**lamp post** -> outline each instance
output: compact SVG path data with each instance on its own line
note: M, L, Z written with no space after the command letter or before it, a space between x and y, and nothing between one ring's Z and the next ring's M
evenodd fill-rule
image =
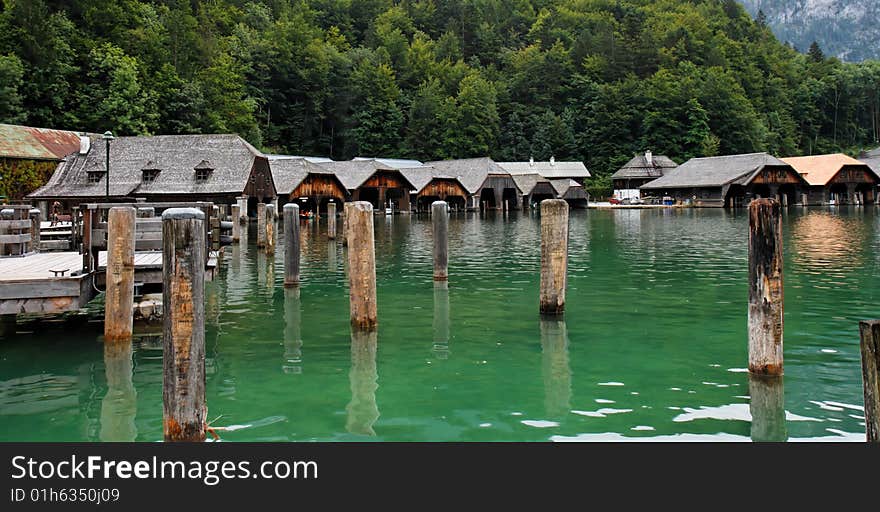
M110 169L110 141L114 139L112 132L106 131L102 137L105 141L106 153L106 160L105 158L106 166L105 180L106 188L106 198L109 203L110 190L109 192L109 181L110 177L109 173Z

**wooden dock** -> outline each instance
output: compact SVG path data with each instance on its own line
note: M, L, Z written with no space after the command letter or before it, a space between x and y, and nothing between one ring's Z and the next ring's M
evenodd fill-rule
M57 313L81 309L94 297L91 274L82 272L82 255L77 252L33 253L27 256L0 258L0 314ZM52 271L67 269L64 273Z

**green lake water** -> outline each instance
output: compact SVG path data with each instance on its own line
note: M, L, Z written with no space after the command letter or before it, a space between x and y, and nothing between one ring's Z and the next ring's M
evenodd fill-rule
M450 279L447 289L432 283L430 217L413 215L375 218L379 327L375 341L350 334L345 253L340 241L327 241L325 220L303 221L302 285L298 290L283 288L283 238L273 260L256 251L252 226L249 245L227 247L217 278L206 286L207 415L227 441L355 441L782 440L864 441L864 422L857 321L880 316L880 217L873 209L790 209L784 216L785 270L785 375L781 386L750 382L747 368L747 212L697 209L571 211L567 303L563 321L542 321L538 313L540 219L535 213L452 214L449 225ZM63 322L18 320L17 332L0 339L0 441L158 441L162 439L162 344L159 326L137 326L132 351L105 352L100 317L81 315Z

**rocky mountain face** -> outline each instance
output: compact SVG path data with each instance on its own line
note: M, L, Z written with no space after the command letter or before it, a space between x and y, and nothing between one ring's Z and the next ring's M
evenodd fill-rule
M855 62L867 59L880 59L880 0L739 0L753 17L757 17L759 11L764 12L768 24L780 41L792 43L799 51L806 52L812 42L816 41L826 55L835 55L843 60Z

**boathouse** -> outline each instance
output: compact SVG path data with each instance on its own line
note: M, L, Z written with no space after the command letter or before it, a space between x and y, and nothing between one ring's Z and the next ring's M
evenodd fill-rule
M788 164L766 153L755 153L715 157L694 158L677 167L674 171L639 187L643 195L669 197L679 204L707 207L735 207L747 205L752 199L760 197L778 197L783 204L794 204L800 201L800 191L809 186L802 176Z
M468 192L469 198L467 206L467 210L506 209L519 209L522 193L508 172L490 158L486 157L476 158L436 161L426 163L435 168L438 174L449 176L455 176Z
M66 209L87 202L131 202L137 198L152 202L193 202L200 201L231 205L236 203L236 197L247 196L249 214L254 215L257 202L269 202L275 198L276 192L267 157L237 135L221 134L217 135L181 135L118 137L110 141L109 178L109 197L107 193L107 167L105 142L95 136L77 152L69 155L60 162L48 183L28 196L32 200L60 201Z
M270 164L273 178L278 194L278 203L280 207L289 202L293 202L300 206L300 212L326 212L328 202L344 203L348 198L349 194L342 182L329 170L308 159L300 157L270 157ZM330 159L322 162L329 163ZM337 211L342 211L340 206Z
M83 139L87 145L89 138L72 131L48 129L6 124L0 124L0 180L0 194L8 200L20 200L47 182L62 159L69 154L79 151ZM38 203L43 219L48 218L48 205L44 202Z
M558 198L558 194L551 181L543 177L536 173L530 174L519 174L511 176L520 191L522 195L522 201L523 208L536 208L543 199L554 199Z
M614 173L611 177L613 185L613 196L618 199L633 199L640 198L640 186L666 175L678 166L675 162L665 155L653 155L651 151L647 151L643 154L638 154Z
M876 191L880 178L868 165L844 154L833 154L785 158L781 159L802 175L809 185L803 189L803 197L800 202L808 205L847 204L857 204L874 203L876 199Z
M582 162L572 161L556 161L552 156L549 161L535 161L531 159L527 162L498 162L498 165L505 171L511 175L537 174L549 180L566 178L574 180L583 186L586 179L592 176Z
M586 208L589 196L583 185L573 179L567 178L553 179L549 180L557 194L557 197L566 200L572 208Z
M457 176L448 175L438 172L436 168L429 166L421 167L399 169L402 174L413 184L415 192L412 194L411 201L417 212L425 212L430 211L431 205L434 201L444 201L448 203L450 210L466 210L469 194L466 188L459 180Z
M348 192L351 201L369 201L376 212L385 211L388 207L393 212L410 212L410 194L415 188L398 168L383 162L379 159L357 159L349 161L338 161L319 163L318 165L335 175ZM418 161L419 166L423 165Z

